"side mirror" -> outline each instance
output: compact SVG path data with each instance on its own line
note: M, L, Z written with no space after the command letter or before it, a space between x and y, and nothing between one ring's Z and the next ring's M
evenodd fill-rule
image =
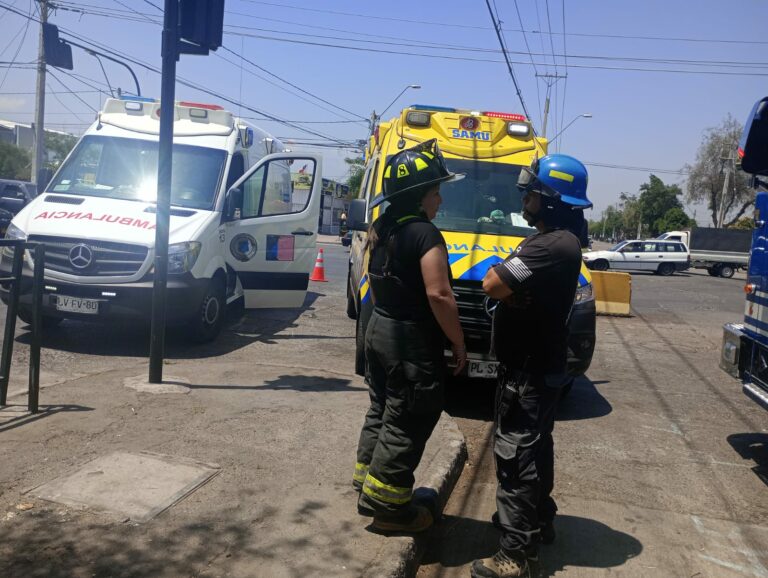
M224 209L224 219L227 221L239 220L243 201L243 190L238 188L233 188L228 191L226 195Z
M348 229L356 231L367 231L368 227L367 218L367 199L353 199L350 203L347 221L347 225Z
M768 175L768 97L765 97L755 104L746 123L739 145L738 154L741 160L741 169L750 174L763 176Z

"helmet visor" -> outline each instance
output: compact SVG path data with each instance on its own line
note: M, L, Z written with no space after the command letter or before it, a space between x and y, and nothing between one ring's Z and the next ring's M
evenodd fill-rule
M544 183L540 181L534 171L537 169L537 161L532 168L524 167L520 171L517 183L518 189L523 193L533 191L550 197L559 198L561 194Z

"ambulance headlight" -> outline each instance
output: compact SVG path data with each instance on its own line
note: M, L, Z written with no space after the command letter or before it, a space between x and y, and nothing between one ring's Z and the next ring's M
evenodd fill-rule
M6 231L4 238L8 240L26 240L27 236L26 233L16 226L12 224L9 224ZM13 249L10 247L3 247L1 254L6 257L12 258L13 254Z
M575 294L574 304L581 304L590 301L594 300L594 296L593 291L592 284L588 284L577 288L576 295Z
M5 239L14 240L26 240L27 236L20 228L11 223L6 230Z
M180 274L188 272L192 269L200 253L202 244L199 242L185 242L169 245L168 252L168 274Z

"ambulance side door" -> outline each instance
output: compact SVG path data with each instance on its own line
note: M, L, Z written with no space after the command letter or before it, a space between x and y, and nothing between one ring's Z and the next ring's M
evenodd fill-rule
M310 274L316 258L316 245L319 222L322 165L320 156L304 153L278 153L263 157L231 186L227 193L224 210L224 249L226 261L235 271L242 286L246 308L301 307L305 299Z

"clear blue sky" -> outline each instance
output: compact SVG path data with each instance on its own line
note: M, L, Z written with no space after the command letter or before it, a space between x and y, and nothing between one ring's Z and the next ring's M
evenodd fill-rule
M725 3L712 0L617 2L613 0L498 0L491 3L502 22L506 44L529 113L539 131L546 84L534 74L568 74L553 87L549 137L583 112L594 116L575 121L559 139L560 150L589 163L593 219L623 191L635 193L650 173L596 165L643 167L675 171L693 160L703 132L731 113L742 123L754 102L768 93L767 42L758 27L768 21L768 3L746 0ZM367 136L367 124L359 119L384 109L407 84L421 84L422 90L409 90L388 112L409 104L424 103L482 110L523 112L502 56L485 0L355 2L343 0L285 1L226 0L224 48L209 57L183 55L177 75L243 104L321 133L322 137L271 121L252 121L287 141L334 138L348 143ZM160 0L62 0L49 21L62 27L62 37L87 39L160 69ZM0 0L0 61L16 63L0 72L0 118L26 122L33 120L35 71L16 67L36 59L38 29L34 23L25 31L27 19L4 10L5 5L36 16L33 0ZM105 88L104 75L93 57L74 47L75 78L57 69L48 78L49 89L63 94L47 96L46 124L78 134L88 123L105 95L88 91ZM359 153L323 148L327 175L342 179L347 171L342 159ZM144 95L160 96L160 75L134 65ZM133 91L132 79L119 65L103 61L111 86ZM219 103L217 98L178 84L176 98ZM339 108L323 103L256 68L255 64ZM656 172L666 182L684 185L685 175ZM705 211L699 206L696 217L705 223ZM243 117L260 116L241 108ZM237 113L238 105L224 104Z

